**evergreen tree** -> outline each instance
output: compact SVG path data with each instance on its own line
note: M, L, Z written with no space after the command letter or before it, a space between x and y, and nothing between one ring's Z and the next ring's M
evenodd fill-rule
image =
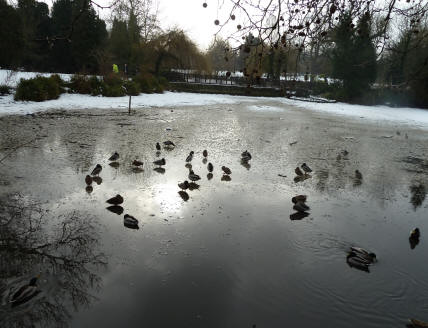
M12 68L20 63L22 50L24 45L24 38L20 16L14 8L6 3L6 0L0 0L0 67Z
M371 17L367 12L361 18L358 23L357 28L353 28L352 19L349 13L341 17L340 23L336 29L334 35L334 47L332 53L332 69L333 77L337 78L343 81L343 89L344 93L341 97L345 100L351 100L361 97L365 91L369 89L370 85L376 79L376 52L370 35L371 25L370 27Z
M127 26L126 22L119 20L115 18L112 25L112 29L110 34L109 45L109 49L112 55L112 59L115 64L119 65L119 67L123 67L124 65L129 63L131 52L131 48Z
M54 3L52 11L52 28L59 37L55 43L53 49L52 63L57 71L68 72L72 73L82 71L93 73L98 71L97 51L104 47L107 37L105 22L99 18L87 0L79 0L75 1L67 0L59 0Z

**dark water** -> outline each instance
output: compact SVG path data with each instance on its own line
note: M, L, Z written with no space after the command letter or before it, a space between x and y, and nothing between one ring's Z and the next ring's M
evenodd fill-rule
M409 317L428 320L427 243L425 239L427 214L425 198L428 167L425 159L428 132L389 125L360 125L340 119L288 110L264 113L247 111L244 104L194 109L148 109L131 116L116 113L87 115L44 114L34 118L2 118L0 158L13 151L3 163L0 184L3 222L0 229L1 327L51 326L90 327L287 327L404 327ZM367 273L348 267L345 253L353 244L376 252L378 260ZM24 304L11 308L8 299L11 292L39 273L40 294ZM188 179L184 159L194 149L193 170L202 177L197 190L187 191L191 198L186 202L179 196L177 183ZM293 211L291 197L302 193L308 195L309 216L300 220L289 220ZM100 184L94 183L92 193L86 193L84 178L98 162L103 166ZM294 183L294 168L305 161L314 169L311 179ZM107 210L105 201L118 193L124 197L123 214L118 215ZM176 149L156 155L155 142L171 139L177 144ZM416 227L421 228L421 240L413 250L408 243L409 231ZM140 220L138 231L123 226L125 212ZM206 165L202 161L202 149L209 151L208 161L214 164L213 178L208 181ZM241 166L239 154L248 148L254 156L248 167ZM109 166L107 159L116 149L121 155L118 168ZM166 158L165 173L156 172L151 161ZM232 169L231 181L222 180L221 165ZM142 171L133 170L130 164L136 158L145 163ZM12 149L33 137L38 138L28 146ZM354 179L355 168L363 173L362 181ZM344 149L350 152L347 156L336 157Z

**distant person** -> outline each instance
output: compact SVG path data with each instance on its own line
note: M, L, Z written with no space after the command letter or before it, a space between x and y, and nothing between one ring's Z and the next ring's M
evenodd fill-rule
M119 74L119 70L117 64L113 64L113 73L117 74L118 72Z

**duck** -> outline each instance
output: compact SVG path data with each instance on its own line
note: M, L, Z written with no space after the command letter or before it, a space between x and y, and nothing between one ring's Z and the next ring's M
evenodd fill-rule
M225 181L228 182L232 180L230 176L226 174L225 174L221 177L221 181Z
M86 186L85 191L89 194L91 194L93 191L93 187L91 185L87 185L89 186Z
M186 191L180 190L178 193L181 198L185 201L188 201L189 199L189 195Z
M97 164L91 173L91 176L98 175L99 175L102 170L102 166L99 164Z
M419 239L420 235L420 231L419 228L417 228L413 229L410 233L410 237L408 238L413 239L415 239L413 240Z
M213 168L214 168L212 163L210 163L212 162L208 163L207 167L209 172L211 172L209 173L213 172Z
M94 182L98 185L100 185L102 182L103 181L101 177L99 176L96 176L92 177L93 182Z
M297 202L293 207L293 209L299 212L306 212L310 210L310 207L305 204L306 203L301 202Z
M113 155L111 155L111 157L107 160L112 161L117 161L119 158L120 157L118 153L116 152L115 151Z
M122 204L124 200L122 196L118 194L117 195L107 200L106 202L113 205L118 205Z
M355 178L359 180L361 180L363 178L362 174L359 170L355 170Z
M193 170L190 170L188 177L190 181L191 180L193 182L197 181L201 179L199 175L195 174Z
M160 166L162 166L166 164L165 158L162 158L162 159L154 161L153 160L153 164Z
M247 162L251 160L252 158L251 154L246 150L247 151L244 151L241 155L241 161L243 162Z
M156 142L156 150L159 151L161 150L161 146L160 146L159 142Z
M175 146L175 145L172 141L168 140L166 141L163 142L163 143L165 147L170 148L174 148Z
M369 265L364 263L359 259L352 254L352 252L347 255L346 260L347 264L351 267L364 271L369 272Z
M189 183L186 179L184 182L178 184L178 187L183 190L185 190L189 188Z
M90 175L86 175L85 180L86 185L89 186L92 184L93 180L91 176Z
M299 167L296 167L295 172L297 176L300 176L298 177L304 176L304 174Z
M252 157L250 153L246 150L247 151L245 151L241 153L241 157L249 157L251 160L251 156Z
M295 204L299 202L305 203L307 199L307 196L305 195L298 195L293 197L292 197L291 201Z
M207 179L210 180L213 178L213 174L211 172L207 174Z
M203 150L203 157L206 158L207 158L208 154L207 150L205 150L207 149Z
M367 265L371 265L373 262L371 260L361 256L361 255L353 251L350 251L348 254L348 256L354 258L354 260L363 264Z
M191 151L187 157L185 161L188 163L192 161L194 153L194 151Z
M143 166L144 163L138 160L134 160L132 163L132 165L138 167Z
M312 170L306 163L303 163L301 166L301 167L305 173L309 173L313 171Z
M231 174L231 170L227 167L226 166L222 166L221 168L223 172L227 175L230 175Z
M20 304L25 302L29 300L35 296L40 292L37 287L37 281L40 276L41 275L36 275L35 277L31 278L28 284L22 286L13 294L11 300L10 298L10 303L15 304Z
M375 253L371 252L359 247L352 246L350 249L351 252L354 252L359 255L358 256L368 260L372 262L374 262L377 260L376 255Z
M124 216L124 225L130 228L137 228L138 230L138 224L139 224L138 220L134 217L130 215L126 214Z

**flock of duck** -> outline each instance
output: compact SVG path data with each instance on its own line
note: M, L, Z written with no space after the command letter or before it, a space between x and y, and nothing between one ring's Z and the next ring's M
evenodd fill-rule
M377 262L376 254L360 247L352 246L347 252L346 261L349 266L364 271L369 272L370 266ZM201 180L201 177L193 171L191 163L194 157L194 151L191 151L185 160L185 167L189 169L187 180L178 183L179 190L178 194L184 201L188 201L190 197L186 190L191 191L199 188L197 181ZM10 303L15 306L26 302L41 292L37 287L37 280L40 276L36 276L31 279L29 283L16 290L10 299ZM291 198L295 212L289 216L291 220L299 220L309 215L310 207L306 204L307 200L307 195L297 195ZM98 163L89 175L85 176L86 190L89 194L93 189L92 185L94 181L99 185L102 181L100 174L102 170L102 166ZM117 195L105 201L110 205L106 209L121 216L124 210L122 206L124 199L121 195ZM314 171L304 162L302 165L295 168L296 175L293 181L297 182L305 180L311 177L310 173ZM139 221L133 215L125 214L123 218L123 223L125 227L132 229L139 229ZM203 158L202 162L207 165L207 179L211 180L213 176L214 165L208 161L208 150L202 152ZM419 228L415 228L410 232L409 240L412 250L419 243L420 233ZM156 166L152 169L164 174L166 162L165 157L151 162ZM249 162L252 158L251 154L246 150L241 155L241 164L249 169ZM221 168L223 174L221 181L230 181L232 172L230 168L223 166ZM111 166L115 167L119 166L118 161L120 157L119 153L115 152L108 158ZM409 319L412 327L428 327L428 323L414 319ZM141 170L144 164L141 160L136 159L131 163L133 168ZM175 148L175 144L170 140L163 142L165 149L171 150ZM362 175L360 171L355 170L355 179L362 180ZM156 143L157 156L161 150L160 144ZM342 154L346 157L346 152Z

